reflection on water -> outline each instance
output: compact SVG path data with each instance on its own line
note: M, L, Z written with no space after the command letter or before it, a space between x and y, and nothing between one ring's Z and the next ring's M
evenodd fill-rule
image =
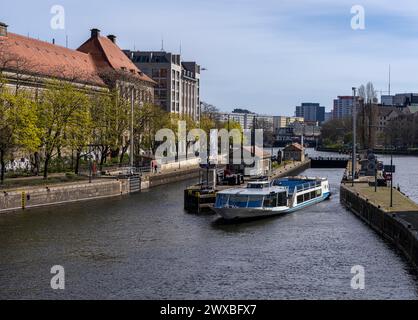
M417 278L407 263L395 250L339 204L338 189L343 170L309 169L304 174L314 176L326 176L330 179L333 195L331 200L285 216L230 224L220 223L215 215L188 215L183 212L183 189L193 181L170 185L125 198L102 200L0 216L0 298L109 298L158 299L162 298L181 299L240 299L244 298L289 299L352 299L399 298L414 299L418 297ZM416 158L396 158L401 187L417 200L415 174L401 167L417 163ZM64 265L66 272L66 290L61 293L50 289L50 268L54 265ZM366 270L366 291L351 290L351 267L362 264Z

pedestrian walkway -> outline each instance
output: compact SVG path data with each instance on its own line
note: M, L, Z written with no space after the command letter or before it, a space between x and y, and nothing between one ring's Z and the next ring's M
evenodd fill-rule
M393 191L393 208L390 207L391 187L378 187L375 193L375 187L371 186L367 183L355 183L353 188L350 182L343 185L350 190L352 190L356 193L365 198L376 205L381 207L385 212L403 212L418 211L418 204L417 204L402 193L395 189Z

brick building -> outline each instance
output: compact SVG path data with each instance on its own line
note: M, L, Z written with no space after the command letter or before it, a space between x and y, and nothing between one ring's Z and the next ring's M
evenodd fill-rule
M32 91L36 96L45 86L48 80L56 79L70 82L81 88L102 91L106 91L112 88L117 88L121 94L129 98L133 95L136 101L143 102L153 102L154 81L138 69L125 55L116 44L116 37L111 35L107 37L101 37L99 29L92 29L90 38L76 50L70 49L47 42L8 32L8 26L0 22L0 73L5 82L7 87L17 91L22 89Z

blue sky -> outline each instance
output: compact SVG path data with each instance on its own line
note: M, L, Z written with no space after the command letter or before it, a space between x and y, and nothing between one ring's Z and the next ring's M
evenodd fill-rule
M160 50L163 37L165 51L179 52L181 42L183 59L196 61L208 70L202 74L202 100L213 104L227 112L238 106L248 108L256 112L275 115L293 115L295 106L303 102L318 102L330 109L334 98L338 95L350 95L352 87L372 80L378 90L387 90L388 64L392 65L392 91L397 92L418 92L418 4L416 0L358 0L182 0L170 1L114 0L100 1L96 0L12 1L0 0L0 20L10 25L9 31L49 41L54 37L58 44L65 45L65 35L69 35L69 47L76 48L89 37L89 28L98 27L104 35L112 33L118 36L118 45L124 49ZM61 5L65 8L66 30L53 30L50 26L52 5ZM351 30L352 5L363 5L366 13L366 30Z

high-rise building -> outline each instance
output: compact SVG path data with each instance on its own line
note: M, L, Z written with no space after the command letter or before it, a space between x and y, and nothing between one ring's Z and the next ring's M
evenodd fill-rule
M190 62L182 61L180 54L174 54L162 51L134 51L124 50L125 54L146 74L159 84L155 89L155 103L159 105L169 112L192 117L195 120L199 120L200 114L200 66L195 62Z
M334 119L341 119L345 118L353 116L352 115L353 105L353 101L354 101L352 96L339 96L338 98L334 100L333 118Z
M394 106L405 107L413 105L418 104L418 94L416 93L404 93L400 94L396 94L393 99L393 104Z
M382 106L393 106L394 104L394 96L392 95L382 95L381 98L381 102Z
M325 121L325 107L321 107L319 103L302 103L301 106L297 106L296 109L295 116L300 118L304 118L305 123L306 122L317 122L321 123Z
M326 122L332 120L333 116L332 112L326 112L325 115L325 121L323 122Z

